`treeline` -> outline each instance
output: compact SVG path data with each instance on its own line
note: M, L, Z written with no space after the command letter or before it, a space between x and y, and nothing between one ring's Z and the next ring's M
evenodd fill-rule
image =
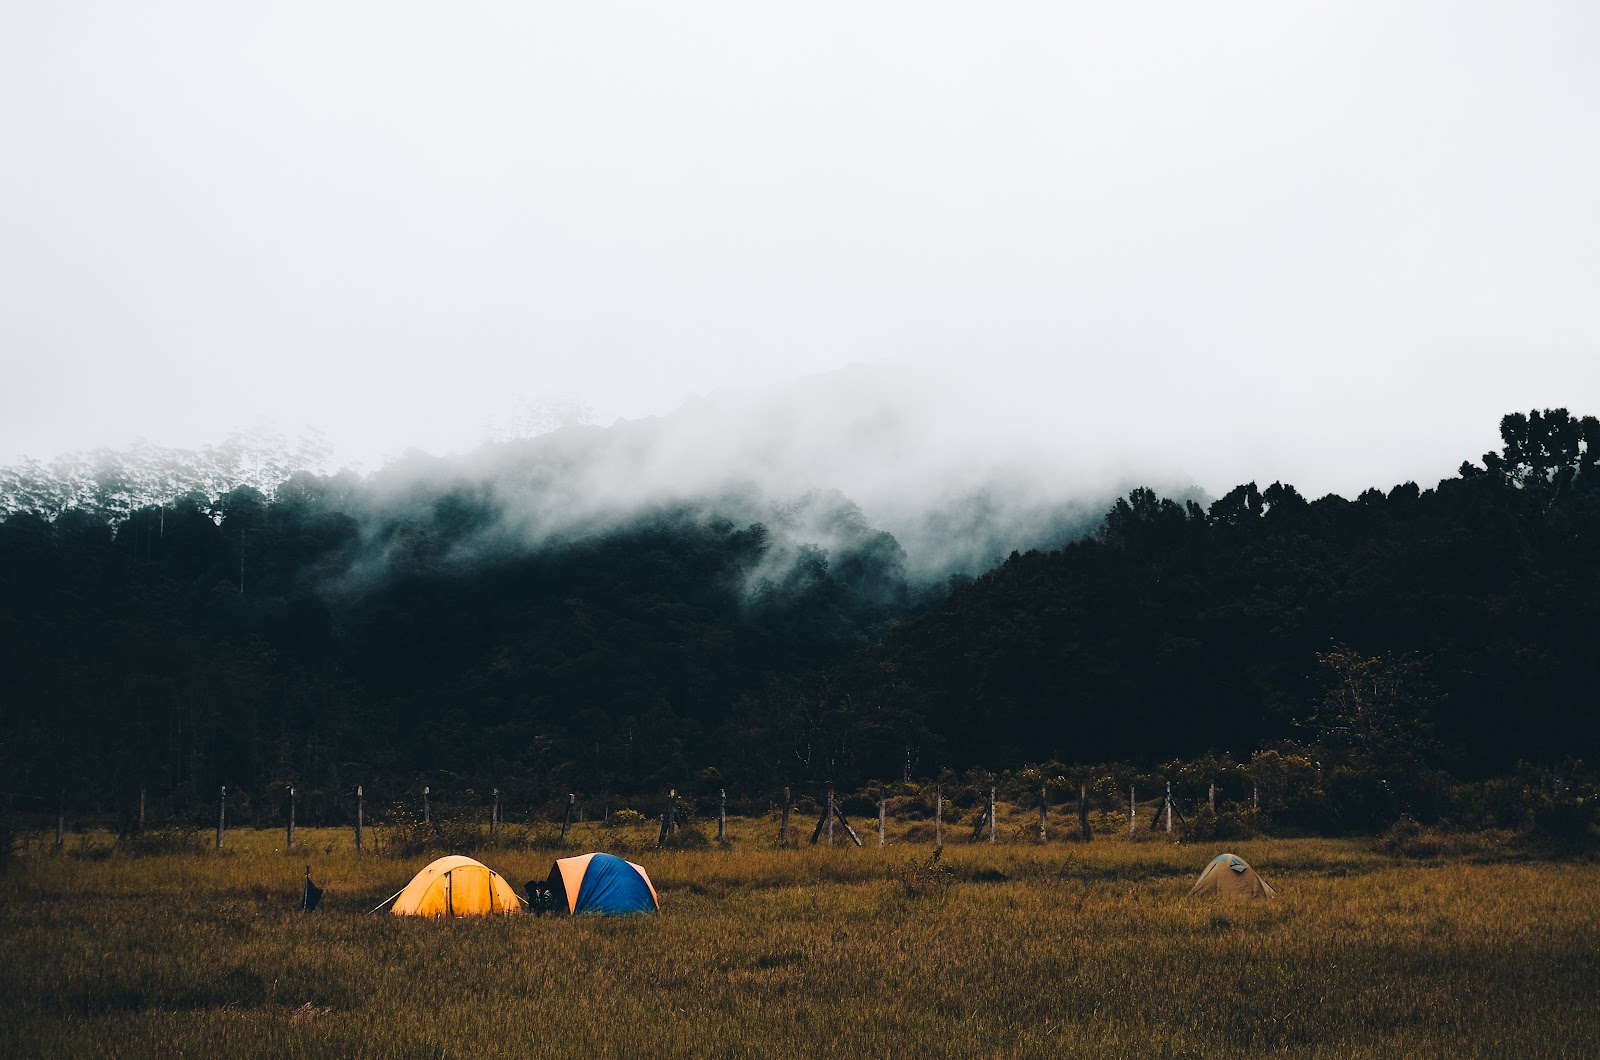
M30 507L27 471L11 470L0 536L0 753L11 788L44 806L64 789L80 811L124 812L142 787L162 814L200 815L223 784L265 815L293 782L316 817L338 820L356 783L396 798L423 785L476 794L500 787L531 808L575 790L605 801L724 787L743 792L929 778L947 769L1017 770L1024 763L1251 761L1266 751L1313 763L1322 811L1305 810L1306 828L1376 828L1399 813L1451 813L1438 791L1527 767L1552 777L1597 752L1600 607L1600 425L1558 410L1504 419L1503 448L1428 491L1414 485L1309 501L1287 484L1243 485L1206 507L1137 490L1111 507L1099 532L1054 551L1019 554L978 579L931 587L908 582L903 551L844 498L820 492L781 506L746 491L584 519L546 517L560 504L558 465L538 467L536 490L507 491L499 478L452 473L360 477L283 473L209 497L196 490L129 506ZM502 453L494 476L517 471Z
M0 523L0 653L5 660L4 761L16 792L71 790L78 805L126 806L135 787L178 815L208 803L221 783L257 803L297 781L313 807L359 783L394 790L418 776L448 788L513 786L519 776L590 790L649 790L685 776L710 754L732 703L761 694L772 674L820 673L876 639L913 605L900 547L837 494L815 493L777 506L740 491L703 504L662 504L597 530L527 540L498 491L471 477L364 480L295 473L268 496L248 485L207 500L193 493L110 520L100 510L70 509L53 517L19 510ZM737 523L724 516L766 509L768 520Z
M1053 552L1016 555L942 604L904 623L852 665L847 684L858 697L915 706L951 756L998 764L1032 757L1042 748L1063 759L1187 755L1210 749L1242 753L1275 739L1347 740L1364 722L1319 718L1319 707L1361 659L1383 678L1361 708L1382 713L1381 725L1426 725L1429 761L1469 777L1507 770L1519 762L1592 757L1600 744L1600 711L1593 696L1600 674L1600 424L1557 410L1503 419L1504 448L1427 491L1413 484L1308 502L1289 484L1242 485L1204 509L1137 490L1109 510L1100 533ZM1349 667L1327 667L1329 653L1348 655Z

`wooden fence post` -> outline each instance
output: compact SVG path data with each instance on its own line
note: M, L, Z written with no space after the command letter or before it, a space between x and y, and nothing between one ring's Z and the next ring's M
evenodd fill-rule
M1039 838L1041 843L1047 841L1047 785L1042 780L1040 792L1039 823Z
M1252 783L1252 810L1259 810L1258 783L1253 778Z
M878 808L878 844L881 849L885 844L886 820L886 789L880 784L880 796Z
M936 847L942 847L942 785L936 784L935 805L935 837Z
M142 833L145 827L146 813L146 789L144 785L139 786L138 808L135 829L136 833Z
M422 795L423 823L425 827L431 825L431 812L430 799L431 787L425 785Z
M1086 781L1080 781L1079 821L1080 837L1082 841L1087 842L1092 839L1087 804L1087 786Z
M719 789L719 801L718 838L718 842L726 842L727 838L726 805L726 789Z
M1170 781L1166 783L1166 793L1164 802L1165 820L1165 832L1170 834L1172 830L1172 803L1171 788Z
M356 790L357 808L355 827L355 849L358 854L363 851L364 803L364 787L359 784Z
M58 791L58 812L55 837L55 848L60 851L64 846L64 813L65 791L63 786Z
M1214 781L1209 784L1208 791L1208 805L1211 812L1215 815L1215 784Z
M569 793L561 830L560 837L563 841L567 837L570 824L575 803L575 793Z
M296 793L295 786L291 784L288 789L289 799L289 806L287 822L286 849L292 849L294 844Z
M492 788L492 796L490 830L490 838L491 844L497 843L500 795L498 788Z
M669 793L663 813L661 829L657 845L663 844L677 826L675 814L676 789L669 789Z
M780 843L785 844L789 841L789 820L791 801L791 788L786 786L783 790L783 802L780 819Z
M1129 834L1131 838L1135 833L1136 807L1136 789L1134 784L1130 783L1129 808Z
M218 815L215 842L216 849L221 850L224 844L225 822L225 809L226 789L225 785L220 787L219 794Z
M988 815L988 843L995 843L995 787L991 786L988 793L987 813Z
M833 787L830 783L827 790L826 805L826 840L829 847L833 847L834 836L835 795Z

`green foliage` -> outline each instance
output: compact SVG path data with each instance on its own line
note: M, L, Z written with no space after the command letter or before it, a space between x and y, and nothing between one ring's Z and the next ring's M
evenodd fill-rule
M645 815L636 810L629 808L621 808L611 813L605 824L609 827L626 827L640 824L647 819Z
M1597 799L1579 797L1541 800L1534 812L1534 833L1574 843L1593 838L1592 830L1597 817Z
M565 466L509 446L478 470L419 459L367 479L296 472L286 447L236 441L208 456L161 453L7 469L0 484L0 659L8 684L0 706L0 754L14 790L39 798L66 787L75 812L123 817L140 785L186 828L214 820L216 789L227 783L233 822L281 824L287 784L299 785L302 824L348 824L357 783L377 802L413 797L423 782L505 792L508 806L550 808L572 791L658 798L670 787L702 801L722 789L762 806L786 783L805 807L829 780L876 803L869 781L948 769L946 823L969 819L992 782L1011 803L1069 803L1087 780L1094 814L1122 814L1129 783L1147 800L1169 781L1181 805L1193 808L1213 782L1229 807L1259 789L1262 819L1279 829L1374 833L1406 813L1431 824L1466 804L1442 772L1507 778L1471 797L1482 824L1530 827L1536 811L1515 764L1600 756L1600 717L1587 707L1600 675L1593 631L1600 627L1600 426L1559 409L1505 417L1502 452L1442 483L1307 500L1287 483L1243 484L1206 507L1139 488L1109 507L1100 532L1051 552L1015 553L997 569L942 591L908 585L903 551L843 496L817 491L782 506L738 489L595 523L553 517ZM906 817L932 813L927 789L895 792Z
M1326 690L1318 706L1307 716L1303 726L1316 733L1318 747L1325 762L1355 763L1365 768L1387 769L1398 776L1418 767L1434 746L1427 738L1436 699L1427 676L1426 660L1388 656L1367 657L1340 643L1316 657L1326 676Z

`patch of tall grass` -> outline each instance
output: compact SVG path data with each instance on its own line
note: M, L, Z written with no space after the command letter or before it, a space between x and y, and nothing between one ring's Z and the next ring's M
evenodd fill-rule
M1600 1056L1600 1031L1587 1015L1600 982L1600 866L1591 859L1501 862L1444 851L1425 861L1379 853L1370 841L1256 839L1231 845L1278 888L1279 898L1254 902L1183 897L1216 847L1149 841L950 843L939 853L900 841L878 850L873 829L859 829L867 845L777 847L774 820L731 820L729 846L654 851L654 825L575 826L564 849L541 849L509 834L473 853L512 881L543 878L553 857L591 849L617 849L646 865L662 897L663 916L620 920L517 917L440 923L364 914L432 857L356 856L349 833L304 829L291 852L279 832L229 832L224 849L141 855L85 835L58 855L36 843L0 884L0 1054L22 1056L714 1056L1191 1056L1221 1051L1307 1057ZM327 895L314 915L295 912L306 864Z

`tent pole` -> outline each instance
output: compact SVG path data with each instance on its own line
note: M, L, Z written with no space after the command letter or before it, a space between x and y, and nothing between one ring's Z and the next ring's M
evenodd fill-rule
M388 898L379 903L373 909L369 910L369 914L376 912L384 906L390 904L404 892L404 887Z

